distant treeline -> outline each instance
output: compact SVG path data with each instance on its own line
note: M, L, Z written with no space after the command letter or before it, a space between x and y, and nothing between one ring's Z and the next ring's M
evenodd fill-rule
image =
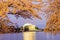
M1 26L0 27L0 33L18 33L23 31L22 25L21 27L14 28L16 27L13 26L8 26L5 28Z
M23 26L19 27L11 26L6 26L5 28L1 26L0 27L0 33L17 33L29 31L30 32L28 28L24 28L23 30ZM35 32L43 31L45 29L40 29ZM31 30L33 32L36 30Z

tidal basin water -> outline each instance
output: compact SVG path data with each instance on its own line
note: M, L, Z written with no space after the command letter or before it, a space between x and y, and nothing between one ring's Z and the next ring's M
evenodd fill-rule
M33 33L31 32L29 34L28 33L27 34L25 33L0 34L0 40L28 40L29 39L29 40L60 40L60 34L57 34L55 35L55 34L45 33L45 32L35 32ZM30 34L30 35L29 34ZM28 35L29 35L29 36ZM23 37L24 36L24 37ZM27 39L26 39L27 38Z

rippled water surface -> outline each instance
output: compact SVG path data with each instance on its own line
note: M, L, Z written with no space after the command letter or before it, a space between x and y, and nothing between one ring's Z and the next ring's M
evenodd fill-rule
M56 34L56 35L50 34L50 33L45 33L45 32L37 32L35 36L32 36L35 37L36 40L60 40L60 34ZM23 33L13 33L13 34L0 34L0 40L23 40ZM35 36L36 36L36 37Z

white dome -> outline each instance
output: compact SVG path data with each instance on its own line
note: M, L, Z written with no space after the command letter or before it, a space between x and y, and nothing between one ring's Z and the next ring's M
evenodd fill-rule
M23 28L27 26L28 26L29 30L35 30L35 25L28 23L27 23L23 25Z
M23 25L23 27L31 25L34 25L30 23L27 23Z

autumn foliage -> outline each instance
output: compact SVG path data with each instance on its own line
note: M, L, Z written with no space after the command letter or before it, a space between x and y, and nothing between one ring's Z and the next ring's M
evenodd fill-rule
M32 14L35 17L39 18L40 19L42 18L40 17L36 14L37 13L36 10L33 9L40 9L41 5L38 4L34 4L32 3L32 0L0 0L0 16L2 16L3 18L6 17L6 16L9 12L11 12L11 14L18 14L18 15L21 14L22 11L26 11L26 13L29 13ZM17 12L20 11L19 13L15 13ZM22 13L22 14L24 14ZM27 15L27 14L26 14ZM28 17L28 16L27 17Z
M46 25L45 29L48 30L53 31L57 31L58 30L59 32L60 28L60 1L59 0L55 0L53 3L52 5L51 3L50 10L53 11L51 16L49 18L46 24Z

